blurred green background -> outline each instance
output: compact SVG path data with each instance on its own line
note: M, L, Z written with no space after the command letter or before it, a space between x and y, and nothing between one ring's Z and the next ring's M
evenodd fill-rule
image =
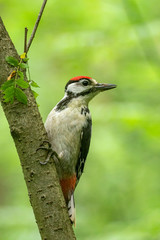
M84 173L77 188L76 193L77 224L75 229L77 240L160 240L160 234L160 121L160 84L159 80L160 72L159 68L160 42L160 20L159 1L133 0L69 0L65 1L49 0L48 1L43 17L29 53L29 62L32 79L40 85L38 101L44 122L50 111L62 97L64 93L64 86L70 78L79 75L93 76L97 81L117 84L118 88L99 95L90 104L93 121L93 128L91 146ZM9 131L8 124L0 108L0 158L1 162L0 173L0 240L41 240L28 199L27 192L17 153ZM28 27L30 35L39 11L42 1L34 0L0 0L0 12L6 27L19 53L23 54L24 27Z

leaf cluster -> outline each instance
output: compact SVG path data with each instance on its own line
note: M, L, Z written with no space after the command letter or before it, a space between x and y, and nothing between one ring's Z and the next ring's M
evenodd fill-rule
M8 64L15 67L15 69L9 76L7 80L1 87L1 90L4 96L3 95L4 102L8 102L13 103L15 99L24 104L27 104L27 97L24 91L24 89L26 89L30 87L39 87L37 83L32 80L25 81L24 79L24 75L22 71L27 68L29 72L28 62L28 58L26 58L26 54L25 53L20 56L21 57L20 62L15 58L11 56L6 57L6 60ZM35 98L39 95L34 91L32 90L34 96Z

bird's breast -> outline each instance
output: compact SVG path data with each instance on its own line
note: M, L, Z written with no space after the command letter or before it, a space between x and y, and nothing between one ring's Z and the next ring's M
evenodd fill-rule
M73 174L74 171L75 173L75 167L78 159L80 148L81 133L83 128L84 127L85 127L87 123L87 119L90 118L90 114L88 108L86 107L74 108L70 107L65 109L61 111L56 111L54 108L50 113L46 121L45 125L52 148L60 156L61 162L56 164L58 169L59 175L63 175L66 173L64 172Z

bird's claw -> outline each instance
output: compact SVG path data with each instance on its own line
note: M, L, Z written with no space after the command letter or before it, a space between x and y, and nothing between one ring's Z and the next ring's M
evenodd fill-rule
M59 160L60 160L58 154L51 148L51 144L47 141L46 140L44 141L43 142L39 148L38 147L36 151L40 150L44 150L47 151L47 157L45 161L44 162L40 161L40 164L45 165L49 162L52 157L54 156ZM47 147L43 145L47 143L49 145Z

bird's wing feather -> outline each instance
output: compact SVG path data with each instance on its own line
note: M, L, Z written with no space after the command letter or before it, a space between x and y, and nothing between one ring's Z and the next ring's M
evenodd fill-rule
M80 142L81 140L80 152L76 166L76 176L77 180L76 181L76 185L77 185L80 178L83 172L85 161L89 150L91 135L92 122L91 118L89 118L87 119L87 123L83 128L81 133L81 137Z

